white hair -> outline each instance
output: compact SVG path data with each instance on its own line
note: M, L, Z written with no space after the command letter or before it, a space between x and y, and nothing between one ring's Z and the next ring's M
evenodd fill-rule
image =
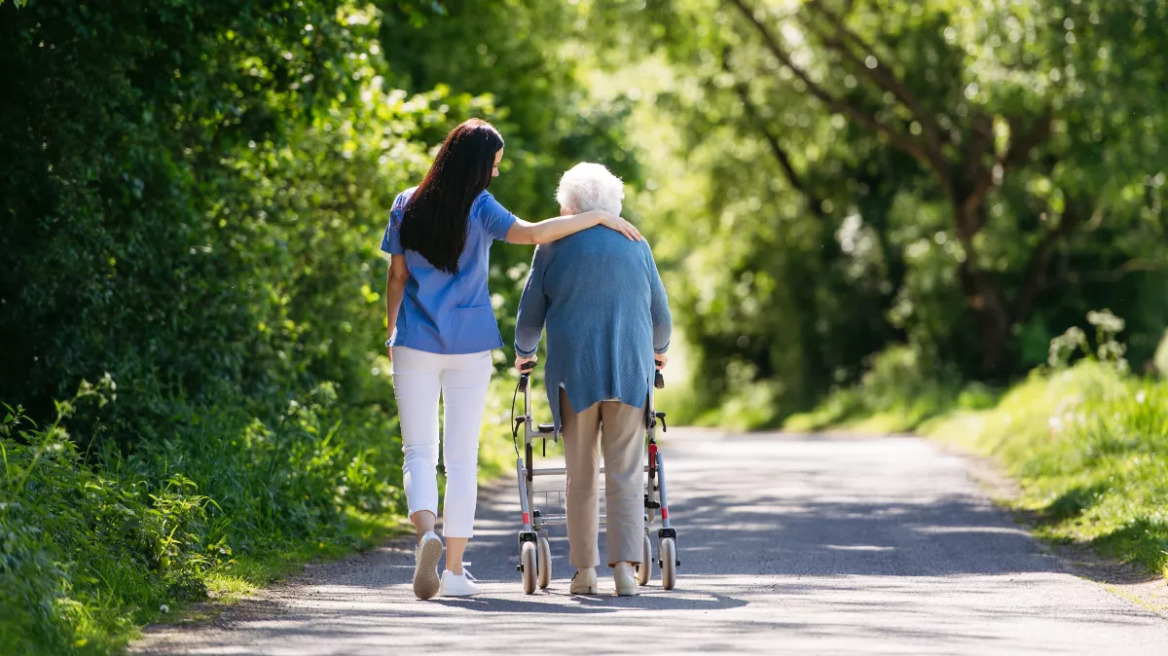
M601 164L584 162L576 165L563 174L560 180L556 193L556 198L562 208L569 208L579 213L594 210L602 210L615 214L620 214L624 194L622 181Z

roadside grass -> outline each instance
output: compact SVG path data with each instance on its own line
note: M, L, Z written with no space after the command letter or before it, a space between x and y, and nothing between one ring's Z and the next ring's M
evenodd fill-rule
M373 515L349 508L345 513L346 520L341 531L329 538L321 538L288 545L281 551L240 556L208 572L206 578L208 597L218 602L229 604L256 593L262 588L301 570L306 563L327 562L375 547L392 538L410 533L414 530L405 518L397 514Z
M1036 536L1047 541L1089 545L1103 555L1139 565L1168 578L1168 381L1141 378L1121 373L1115 365L1088 358L1069 368L1037 371L999 396L983 387L964 388L942 381L932 391L922 376L901 375L899 391L891 385L863 386L837 393L811 412L790 417L782 428L797 431L837 428L865 432L913 432L994 459L1020 484L1020 497L1003 502L1037 519Z
M994 409L978 412L958 411L923 424L919 432L932 438L996 458L1020 484L1021 494L1012 504L1038 516L1037 536L1055 542L1088 543L1104 555L1139 564L1168 578L1168 381L1154 381L1121 375L1111 366L1095 362L1085 362L1052 374L1037 374L1009 391Z

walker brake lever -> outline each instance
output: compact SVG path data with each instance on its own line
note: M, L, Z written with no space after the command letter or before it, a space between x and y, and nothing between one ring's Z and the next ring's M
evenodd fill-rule
M666 412L656 412L655 414L658 419L660 419L662 426L662 432L667 432L666 416Z

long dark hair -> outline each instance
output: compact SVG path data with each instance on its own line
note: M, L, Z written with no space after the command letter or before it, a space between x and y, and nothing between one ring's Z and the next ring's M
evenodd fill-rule
M492 125L479 119L469 119L455 128L448 134L427 174L406 206L400 235L403 247L418 252L436 268L451 274L458 274L458 262L466 243L469 213L473 202L491 183L496 153L505 145L502 137Z

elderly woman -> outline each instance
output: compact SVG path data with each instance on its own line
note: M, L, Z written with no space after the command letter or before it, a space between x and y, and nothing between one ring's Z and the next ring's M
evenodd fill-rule
M649 247L645 242L632 242L611 231L591 228L537 248L520 305L515 340L517 369L533 360L546 321L547 335L546 387L553 416L564 437L566 466L567 521L571 563L577 568L570 587L573 594L597 594L598 473L600 452L604 454L607 524L607 563L613 568L617 595L625 596L638 594L634 571L642 558L644 527L643 455L646 406L654 369L664 367L672 324L666 294ZM563 174L556 195L565 215L597 209L620 214L623 183L600 164L582 163Z

